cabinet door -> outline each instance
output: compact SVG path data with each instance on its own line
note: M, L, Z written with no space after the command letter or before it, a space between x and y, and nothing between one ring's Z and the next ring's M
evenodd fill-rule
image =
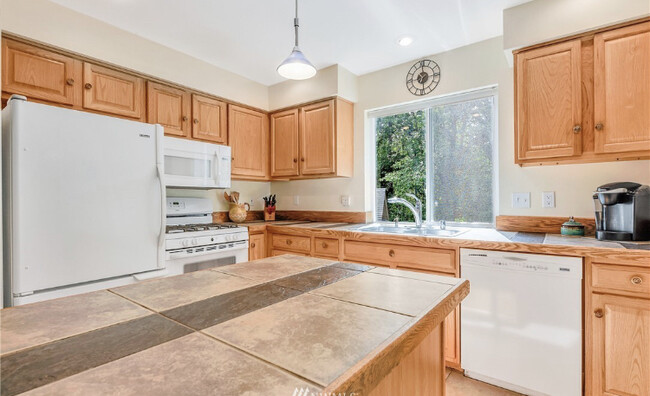
M233 105L228 105L228 128L229 142L232 152L232 163L231 172L233 176L242 176L263 179L267 178L268 170L268 118L266 114L256 111Z
M650 394L650 300L615 296L609 295L592 294L592 301L593 311L591 318L593 326L592 365L592 394L597 395L642 395L646 396Z
M517 161L534 159L575 156L582 152L581 123L582 112L581 93L581 45L579 39L569 42L558 44L520 53L516 55L516 145Z
M611 153L631 151L650 150L650 22L598 34L594 38L594 106L596 131L595 136L595 151L599 153Z
M220 144L227 144L227 112L226 103L210 98L197 95L192 95L192 112L193 116L192 133L192 138L204 140Z
M189 137L190 127L189 119L191 107L191 94L185 91L160 84L151 82L147 82L147 123L159 124L163 126L165 135L180 137Z
M265 234L262 233L258 234L251 234L249 237L249 261L265 258L266 256Z
M72 58L11 40L2 39L2 89L6 92L25 95L29 98L34 98L69 105L76 105L80 98L81 76L81 62Z
M300 173L304 175L331 174L335 172L335 124L334 119L335 115L334 100L333 100L306 106L301 109L300 142L301 151L300 166Z
M83 107L90 110L138 119L143 119L144 111L143 111L145 99L144 80L135 76L89 63L85 62L83 69L84 90L83 97Z
M297 176L299 173L298 160L299 153L298 136L298 109L293 109L271 115L271 176Z

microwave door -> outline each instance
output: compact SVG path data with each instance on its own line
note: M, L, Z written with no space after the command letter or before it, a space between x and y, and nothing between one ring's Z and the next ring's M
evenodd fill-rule
M176 187L194 187L215 188L215 157L205 153L198 153L179 150L165 149L164 164L167 186Z

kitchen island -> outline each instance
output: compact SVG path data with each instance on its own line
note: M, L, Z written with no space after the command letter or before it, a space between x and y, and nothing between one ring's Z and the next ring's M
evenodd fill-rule
M285 255L244 263L229 265L168 278L156 279L118 288L1 310L1 394L6 395L87 394L161 395L196 394L233 395L248 394L287 395L323 392L363 395L417 394L444 395L443 320L469 292L469 283L461 279L314 258Z

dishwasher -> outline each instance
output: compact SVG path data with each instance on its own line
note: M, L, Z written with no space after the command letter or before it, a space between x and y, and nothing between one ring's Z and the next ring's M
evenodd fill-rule
M470 249L461 249L461 277L470 281L470 293L461 304L461 364L466 376L527 395L575 396L582 395L582 258L504 252Z

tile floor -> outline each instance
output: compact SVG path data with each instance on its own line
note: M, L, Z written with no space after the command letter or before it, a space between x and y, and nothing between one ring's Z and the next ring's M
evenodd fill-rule
M458 371L447 369L446 388L446 396L522 396L524 395L478 381L464 376Z

